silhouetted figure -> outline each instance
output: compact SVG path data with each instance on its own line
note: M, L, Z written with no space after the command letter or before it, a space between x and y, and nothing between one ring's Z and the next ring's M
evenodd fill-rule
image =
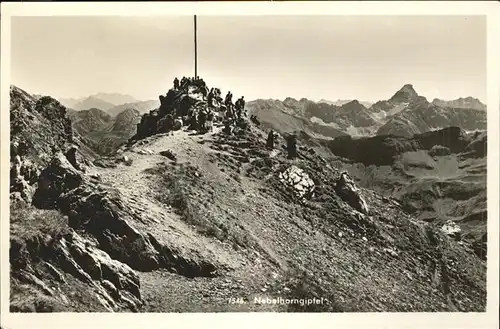
M206 127L209 132L213 131L213 127L214 115L213 111L209 111L207 115L206 123Z
M297 145L296 136L293 134L289 135L288 135L286 139L287 141L287 147L286 147L288 155L287 158L289 159L293 159L297 157Z
M72 145L65 155L68 160L74 168L78 170L83 171L83 167L81 167L78 163L77 159L76 154L78 150L78 146L76 145Z
M181 89L187 89L189 81L188 80L186 77L183 77L181 80Z
M173 117L172 114L168 114L166 117L166 124L165 122L166 128L166 132L167 132L171 131L174 127L175 122Z
M228 95L226 95L224 103L225 103L226 107L229 107L228 108L233 106L232 101L232 96L233 96L229 90L227 94Z
M213 103L214 97L214 88L211 88L207 96L207 101L209 108L213 108L214 107Z
M266 147L271 150L274 149L275 137L275 135L272 129L268 134L267 140L266 143Z
M245 107L245 103L246 105L244 98L244 97L243 95L240 99L241 114L242 112L246 117Z
M207 116L205 111L203 109L199 114L198 116L199 130L201 133L205 133L206 131L206 122Z
M223 132L226 134L230 135L232 132L231 126L231 122L227 117L224 121L224 125Z
M225 119L228 120L229 124L232 124L234 120L234 112L232 106L228 106L226 109L225 114Z
M255 115L252 115L250 118L250 119L256 126L260 126L260 122Z
M174 85L174 89L177 90L179 89L179 81L177 77L176 76L173 83Z
M241 98L237 100L235 104L235 113L237 118L241 118L242 109Z
M191 130L198 130L198 126L197 117L193 110L191 108L188 112L188 129Z
M235 106L237 110L237 111L241 113L244 109L245 105L244 96L241 97L241 98L237 100Z

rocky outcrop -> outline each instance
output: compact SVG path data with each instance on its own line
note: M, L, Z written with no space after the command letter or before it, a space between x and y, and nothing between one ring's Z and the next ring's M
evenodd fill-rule
M136 270L147 271L162 268L174 269L177 273L190 277L201 276L212 276L217 267L202 260L185 258L161 243L154 236L147 232L142 232L135 228L133 223L140 223L145 220L131 208L120 193L107 189L100 183L98 178L87 176L73 167L69 161L62 153L58 153L48 167L41 172L39 184L32 203L40 208L51 209L58 209L69 216L69 225L75 229L84 230L98 240L99 246L114 259L127 264Z
M33 194L35 190L33 185L37 182L39 171L38 166L33 163L30 159L22 160L21 156L16 155L11 163L10 172L10 187L12 196L11 197L18 200L23 200L29 203L31 202Z
M115 260L111 259L109 255L96 247L91 241L82 237L73 231L68 236L60 240L56 246L54 252L55 258L60 267L67 273L72 275L86 283L92 285L97 288L97 294L102 298L98 298L106 308L110 310L116 310L119 303L123 303L129 308L135 311L141 306L140 283L137 274L127 265Z
M129 145L135 141L157 134L168 132L166 128L166 119L168 115L171 115L174 119L186 117L188 114L188 110L192 110L196 111L198 107L206 107L206 103L200 97L199 91L193 86L188 86L187 89L176 90L171 88L166 95L159 95L160 107L142 115L140 122L137 125L137 133L129 139Z
M459 225L454 222L450 220L448 220L443 226L442 224L441 230L446 234L450 236L459 238L460 236L461 229Z
M305 171L295 166L291 166L284 171L279 173L279 178L283 184L288 186L293 189L294 193L300 198L311 198L314 192L315 186L314 182Z
M56 100L49 97L43 97L37 100L32 96L19 88L12 86L10 90L10 95L11 109L10 113L11 153L11 159L18 155L24 158L29 158L38 164L45 165L50 159L55 150L64 150L68 144L74 142L73 132L70 119L66 115L66 109Z
M451 150L447 147L440 145L434 145L428 152L430 156L444 156L449 155L451 154Z
M23 302L24 306L11 304L11 311L41 311L55 308L59 305L66 309L72 309L68 297L80 288L84 291L88 303L93 303L95 308L110 311L116 311L127 310L138 311L142 304L141 295L139 290L140 282L135 272L128 266L110 258L108 254L99 249L95 241L90 238L67 227L67 221L61 220L47 219L56 215L49 211L39 214L44 217L33 218L49 226L44 226L37 223L32 225L43 229L41 231L31 230L25 227L14 226L11 230L10 248L11 276L14 282L19 281L25 286L31 287L30 295L42 294L38 299L38 303L45 300L44 305L30 305L29 299ZM18 229L25 233L19 235Z
M340 176L336 183L335 188L336 193L346 202L350 205L355 209L364 214L369 215L369 209L367 203L362 195L360 190L349 176L348 174L344 172Z
M66 108L56 100L49 97L41 97L37 98L17 87L11 85L10 92L10 131L11 135L10 148L11 164L10 162L11 193L15 194L15 198L22 199L30 203L40 170L48 164L53 154L58 151L66 151L70 145L80 143L79 136L73 133L71 121L67 116Z

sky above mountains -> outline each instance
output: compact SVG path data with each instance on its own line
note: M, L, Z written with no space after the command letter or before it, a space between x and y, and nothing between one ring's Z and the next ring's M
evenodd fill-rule
M231 90L235 96L244 95L246 99L267 98L283 99L289 97L316 100L355 99L373 101L389 98L406 83L413 84L417 92L430 100L437 98L448 100L471 95L486 103L486 18L479 16L198 16L198 73L211 86L220 87L224 93ZM59 98L81 97L102 92L128 94L139 100L154 99L168 91L175 76L194 76L193 17L53 17L13 17L11 28L11 82L32 93L44 94Z

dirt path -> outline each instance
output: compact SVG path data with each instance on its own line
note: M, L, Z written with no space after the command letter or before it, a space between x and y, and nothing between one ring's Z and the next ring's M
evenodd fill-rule
M203 135L198 135L182 130L171 133L152 136L141 143L122 153L132 161L130 166L121 163L117 168L105 168L95 167L90 170L90 174L98 174L103 182L117 189L123 197L142 219L142 222L134 224L139 230L150 232L161 241L184 255L200 255L214 259L221 263L229 265L233 270L228 276L213 278L199 278L191 279L162 270L138 273L141 279L141 292L145 301L146 311L155 312L202 311L273 311L284 307L277 305L261 305L252 301L255 296L262 296L265 285L264 280L259 277L259 269L266 265L257 255L251 262L234 251L231 246L216 239L198 234L193 226L186 223L176 214L172 208L156 201L154 185L156 177L148 173L148 169L154 169L159 165L170 160L159 153L170 149L177 157L178 163L187 163L204 169L204 175L216 175L215 165L211 163L208 155L215 152L207 144L223 127L214 127L214 131ZM221 177L213 177L214 181ZM234 195L239 200L240 196Z

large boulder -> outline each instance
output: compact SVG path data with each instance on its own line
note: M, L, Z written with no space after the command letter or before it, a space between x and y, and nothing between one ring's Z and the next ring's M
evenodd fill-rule
M288 186L293 189L294 193L300 198L308 198L312 197L315 188L315 184L314 182L305 171L295 166L292 166L287 169L279 174L279 178L282 183Z
M451 154L451 150L447 147L440 145L434 145L428 152L430 156L444 156L449 155Z
M456 238L460 238L461 229L459 225L453 221L452 220L448 220L441 228L441 229L444 233L448 235Z
M369 214L369 209L367 203L362 195L361 191L356 185L348 173L345 172L340 175L340 178L336 181L335 188L336 193L346 202L352 207L360 212L364 214Z
M62 152L57 152L49 166L42 171L39 178L38 187L33 198L33 204L40 208L52 209L57 208L57 203L60 195L79 186L83 181L82 173L80 172L73 166Z
M22 159L19 155L15 155L11 161L10 166L10 188L11 196L15 199L22 200L28 203L31 203L32 199L35 189L34 185L37 181L40 172L37 166L33 162L28 159Z

